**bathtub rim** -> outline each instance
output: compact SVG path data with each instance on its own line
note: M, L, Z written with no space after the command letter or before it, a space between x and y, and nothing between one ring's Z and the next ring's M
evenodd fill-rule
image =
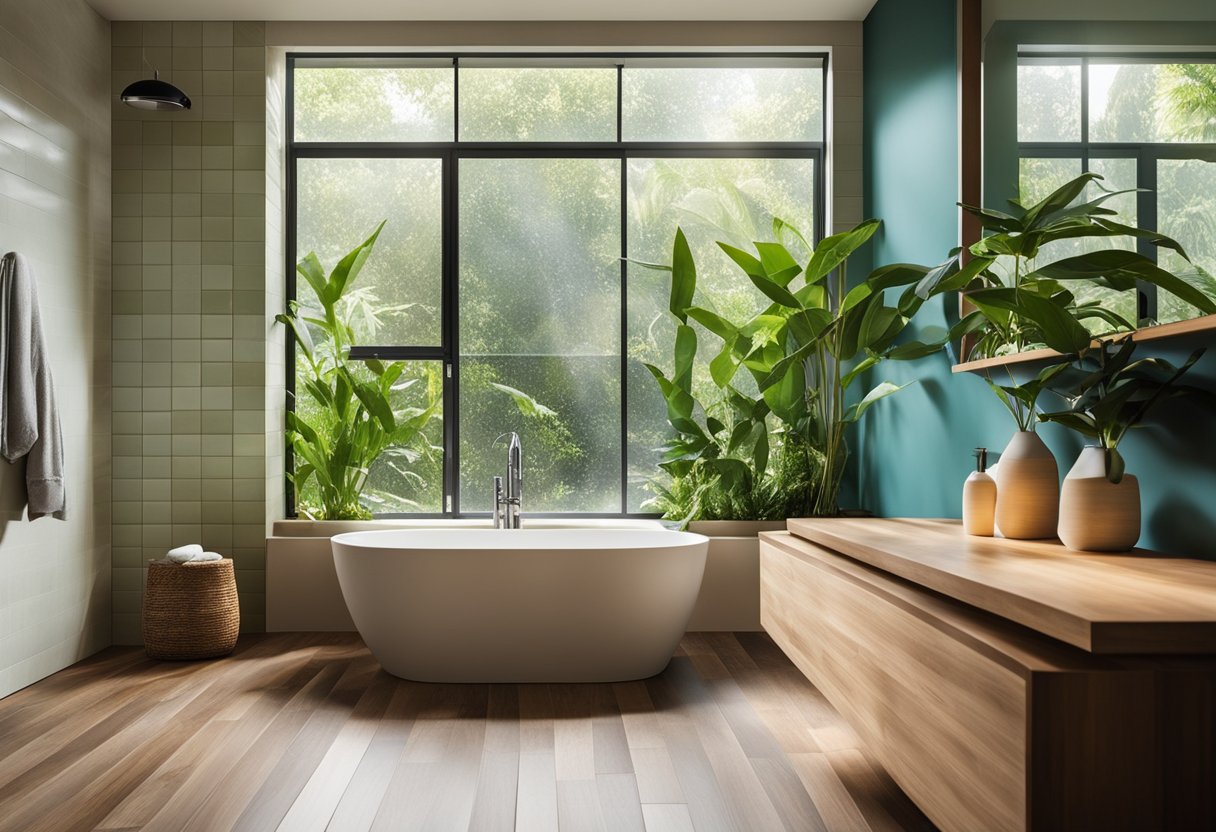
M350 549L371 551L436 552L484 552L503 547L489 542L490 538L508 535L523 544L501 550L527 552L597 552L618 550L637 551L654 551L707 546L710 540L707 536L693 532L664 529L626 528L547 528L525 529L461 528L413 528L352 531L331 536L331 547L343 546ZM399 537L416 537L420 541L413 545L362 542L368 538L387 540ZM612 537L637 537L648 536L651 542L635 543L613 542ZM423 542L436 536L451 536L452 542L445 545ZM547 545L527 544L537 539L554 538ZM600 542L586 538L604 538Z

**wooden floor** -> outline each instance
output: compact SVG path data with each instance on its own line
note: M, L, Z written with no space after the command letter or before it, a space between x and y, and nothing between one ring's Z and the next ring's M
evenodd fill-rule
M641 682L598 685L434 685L406 682L385 674L357 638L343 634L287 634L246 638L232 657L211 663L150 662L138 649L111 649L0 701L0 830L366 830L441 832L448 830L650 830L918 830L932 827L867 753L838 715L764 634L690 634L663 675Z

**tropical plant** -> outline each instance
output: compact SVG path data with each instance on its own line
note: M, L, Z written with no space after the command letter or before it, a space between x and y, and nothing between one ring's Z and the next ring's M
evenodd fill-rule
M672 376L648 363L666 401L668 420L677 437L667 448L663 467L673 478L672 486L660 487L660 505L684 513L679 519L723 519L709 512L709 507L746 507L779 519L790 516L836 514L847 449L845 433L873 404L905 387L882 381L862 397L849 396L852 385L885 359L915 359L940 350L947 341L895 343L925 300L916 291L932 270L907 263L883 266L849 289L847 259L875 233L881 221L872 219L811 246L797 230L775 219L774 238L799 242L811 255L804 267L782 242L755 242L755 254L721 242L720 246L771 304L747 321L733 322L695 303L696 270L683 230L677 229L671 266L647 264L671 272L670 312L677 320ZM694 321L722 341L708 368L720 399L707 405L693 399L692 368L698 345ZM886 303L886 289L905 287L894 306Z
M1117 448L1129 431L1140 426L1155 406L1166 400L1185 397L1213 403L1216 399L1208 390L1178 383L1204 353L1203 349L1195 350L1179 368L1157 356L1132 361L1136 345L1130 337L1100 342L1070 364L1060 365L1051 382L1051 389L1068 403L1067 409L1039 414L1039 420L1058 423L1097 442L1105 451L1107 479L1116 484L1122 479L1125 464Z
M1070 366L1065 361L1045 368L1033 378L1019 385L1010 372L1010 384L999 385L986 375L985 380L1017 424L1020 431L1033 431L1037 422L1036 417L1039 413L1038 400L1042 393L1049 388L1051 381Z
M1211 142L1216 140L1216 64L1206 63L1166 64L1166 79L1165 100L1169 118L1174 127L1173 132L1176 139L1187 141Z
M1095 198L1077 203L1090 184L1103 180L1099 174L1086 173L1065 184L1038 203L1027 207L1011 199L1012 213L961 205L965 210L976 216L989 235L969 247L966 263L959 248L924 280L915 292L924 299L934 292L960 290L978 310L965 318L960 330L975 332L976 340L969 357L992 357L1046 346L1065 355L1076 355L1087 349L1094 337L1133 331L1137 324L1103 307L1098 301L1079 302L1075 291L1081 284L1121 291L1135 289L1138 281L1147 282L1208 314L1216 313L1216 302L1191 284L1136 251L1117 249L1097 250L1043 264L1035 262L1042 248L1052 242L1090 238L1132 237L1171 250L1188 259L1181 245L1167 236L1115 221L1115 212L1103 204L1126 191L1105 191ZM1098 324L1096 333L1085 325L1092 320Z
M302 513L314 519L370 519L372 513L361 500L371 466L379 460L390 461L398 457L407 463L418 454L431 450L424 431L440 402L435 395L424 407L395 407L404 391L417 384L417 379L402 380L405 362L355 361L349 358L349 349L354 343L354 318L366 313L359 293L351 288L384 226L383 221L368 239L349 253L327 274L315 253L310 253L297 264L297 273L303 277L315 297L316 307L293 302L287 313L277 315L275 320L291 329L302 368L296 378L310 399L311 408L298 407L287 413L287 438L296 462L291 478Z

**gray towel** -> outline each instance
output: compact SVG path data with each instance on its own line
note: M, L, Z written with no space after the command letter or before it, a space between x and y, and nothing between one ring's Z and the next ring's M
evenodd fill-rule
M59 416L55 402L52 377L44 343L35 282L28 264L21 255L8 252L0 263L0 455L11 463L25 455L28 514L30 520L49 515L62 520L65 516L65 494L63 478L63 447Z

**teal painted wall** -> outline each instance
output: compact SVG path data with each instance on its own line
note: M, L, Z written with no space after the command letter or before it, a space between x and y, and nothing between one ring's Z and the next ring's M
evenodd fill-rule
M873 262L939 262L957 240L957 104L954 0L879 0L864 24L865 214L884 218L884 227L872 248ZM950 373L951 356L940 355L911 365L887 364L873 380L920 381L870 411L855 442L854 473L857 503L883 516L958 516L962 482L971 468L970 449L982 445L999 451L1016 427L978 376ZM1143 546L1216 559L1216 433L1216 416L1178 403L1123 443L1129 471L1138 475L1142 486ZM1018 43L1145 42L1169 43L1168 36L1195 38L1195 26L1162 28L1140 24L997 23L985 44L985 203L999 205L1017 184L1011 89ZM1065 473L1082 445L1077 437L1050 424L1039 429ZM1213 345L1211 336L1170 342L1153 350L1176 363L1197 346ZM944 298L925 308L916 327L943 326L957 317ZM1216 348L1193 373L1194 382L1216 388Z

